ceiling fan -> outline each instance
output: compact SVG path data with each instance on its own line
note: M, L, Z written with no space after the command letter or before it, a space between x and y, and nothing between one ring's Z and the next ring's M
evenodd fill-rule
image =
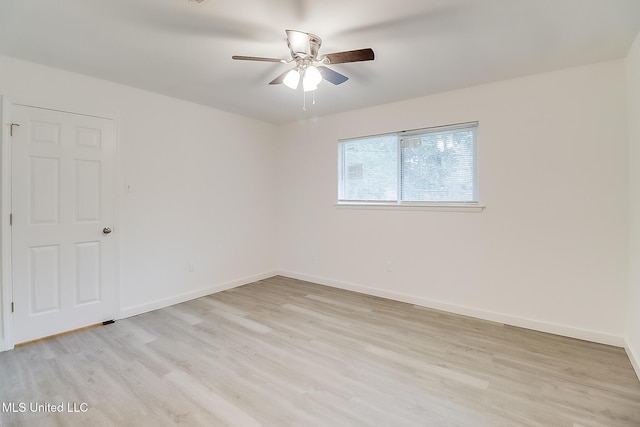
M370 48L332 53L318 56L318 52L322 42L318 35L294 30L286 30L287 42L291 55L291 59L283 59L235 55L231 58L235 60L242 60L283 63L287 64L294 62L295 66L291 69L281 74L268 84L274 85L283 83L293 89L297 89L301 80L305 92L314 91L323 79L335 85L341 84L348 80L348 77L328 68L327 65L374 60L374 51Z

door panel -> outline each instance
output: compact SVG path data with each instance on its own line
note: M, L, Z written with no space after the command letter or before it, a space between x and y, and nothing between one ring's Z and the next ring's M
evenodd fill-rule
M36 315L58 311L60 308L60 292L59 273L60 249L58 245L50 245L52 246L30 247L29 272L29 276L30 290L29 294L30 300L30 313Z
M13 121L20 124L12 138L12 264L15 310L14 321L15 342L19 343L113 319L117 308L114 266L114 236L102 234L103 227L113 228L114 204L114 124L112 120L23 106L13 106Z
M100 275L101 257L101 243L98 241L91 242L75 243L76 255L75 263L76 267L76 276L75 281L76 285L75 300L75 306L92 303L100 301L101 279Z
M75 197L76 203L75 222L97 222L100 218L100 211L102 195L100 182L101 178L101 164L99 161L87 160L75 160L75 174L76 192Z
M60 185L59 181L60 171L60 160L56 158L39 157L33 156L30 160L29 170L31 187L29 190L31 198L29 201L31 207L30 211L29 220L31 225L46 224L58 224L58 220L60 200Z

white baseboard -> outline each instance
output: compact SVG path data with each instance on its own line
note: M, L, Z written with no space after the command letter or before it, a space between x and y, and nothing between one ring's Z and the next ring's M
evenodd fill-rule
M289 271L279 271L278 275L356 292L385 298L471 317L553 334L599 343L620 347L625 347L625 341L623 337L605 333L530 319L453 304L430 299L382 290L340 281Z
M426 298L413 296L330 279L291 271L273 271L243 278L140 305L121 309L119 313L118 320L177 304L211 294L269 278L278 275L375 296L481 319L543 332L625 348L636 372L640 379L640 353L636 352L623 337L613 335L605 333L503 314L439 301Z
M11 350L14 348L13 337L13 316L10 310L10 302L0 309L0 311L8 314L0 317L0 336L2 337L0 340L0 352Z
M634 348L627 339L624 347L627 354L633 367L638 378L640 381L640 353L634 350Z
M191 300L222 291L230 289L278 275L277 272L267 272L231 281L178 295L131 307L121 309L119 313L118 319L122 319L159 309Z
M11 350L15 347L13 345L9 343L8 339L4 339L0 340L0 352L9 351L7 350Z

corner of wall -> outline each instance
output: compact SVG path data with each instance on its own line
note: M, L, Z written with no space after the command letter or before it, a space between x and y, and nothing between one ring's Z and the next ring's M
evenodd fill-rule
M198 290L177 295L167 298L157 300L147 303L121 309L117 318L122 319L130 317L171 306L226 290L242 286L251 283L269 278L278 275L275 271L255 275L203 288Z
M635 350L631 343L627 341L624 348L626 353L630 360L632 366L639 380L640 380L640 353Z
M626 313L625 342L625 349L639 379L640 379L640 183L640 124L637 119L640 114L640 31L636 37L627 55L625 63L626 70L627 100L629 178L629 224L628 265L628 291Z

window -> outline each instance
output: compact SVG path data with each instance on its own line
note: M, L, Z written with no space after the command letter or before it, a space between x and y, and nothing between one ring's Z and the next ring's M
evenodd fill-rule
M422 129L339 141L338 194L338 202L348 204L418 204L422 205L453 204L477 204L478 200L476 149L476 136L477 122Z

